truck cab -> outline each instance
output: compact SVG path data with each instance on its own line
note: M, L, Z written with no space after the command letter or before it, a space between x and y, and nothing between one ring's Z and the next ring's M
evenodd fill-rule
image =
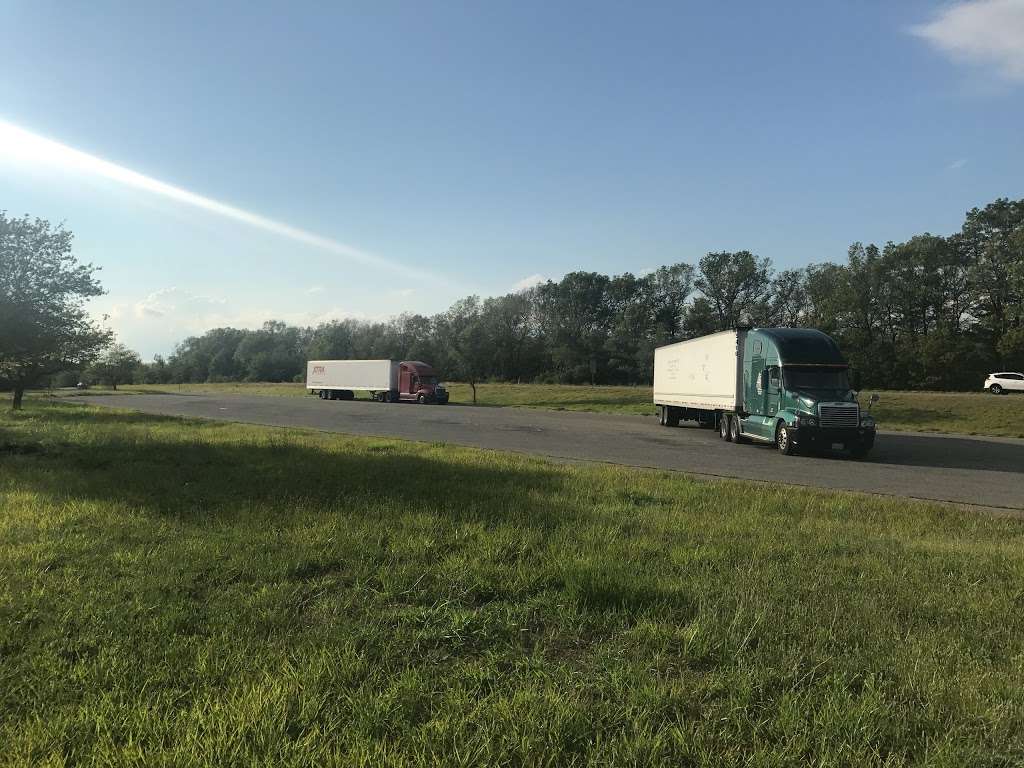
M835 342L824 333L812 329L775 328L750 330L744 339L742 382L743 411L739 423L739 433L756 440L775 442L784 454L800 449L829 448L839 443L853 455L863 455L872 448L875 438L875 423L869 413L862 413L849 379L849 366Z
M399 399L423 403L431 403L446 404L449 399L449 394L431 366L420 361L402 361L399 365Z

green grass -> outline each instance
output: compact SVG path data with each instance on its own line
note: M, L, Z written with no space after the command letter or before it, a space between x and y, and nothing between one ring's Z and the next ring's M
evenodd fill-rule
M864 765L1009 766L1024 759L1024 523L941 507L852 495L689 479L676 474L551 463L521 456L442 446L158 417L34 400L23 413L0 415L0 760L7 765L135 764L140 765Z
M1024 396L1015 395L999 397L986 393L955 393L880 391L881 401L872 408L882 430L939 432L1024 438ZM529 407L545 409L590 411L627 414L654 415L650 387L624 387L527 384L482 384L477 386L479 405ZM227 383L214 384L127 386L118 390L127 392L177 392L308 396L304 384ZM460 383L450 384L452 403L472 403L470 386ZM108 390L92 389L88 394L101 394Z
M887 391L879 393L881 398L871 411L877 416L880 428L907 431L925 431L1024 438L1024 395L995 396L984 392L970 393L917 392Z

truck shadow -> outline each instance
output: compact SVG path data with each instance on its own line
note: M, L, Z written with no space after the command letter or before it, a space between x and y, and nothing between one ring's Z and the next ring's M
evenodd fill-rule
M979 470L1024 474L1024 440L1019 444L978 439L912 434L879 434L873 450L861 463L956 469ZM821 458L849 460L845 453L827 451L814 455ZM770 446L765 446L769 450L775 450Z

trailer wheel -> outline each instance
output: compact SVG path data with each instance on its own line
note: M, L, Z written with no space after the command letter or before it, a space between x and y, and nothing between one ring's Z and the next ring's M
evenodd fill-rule
M679 427L680 415L678 407L666 406L667 410L666 421L666 426L673 427Z
M326 400L327 398L327 394L326 390L325 390L320 389L318 393L318 397L322 400Z
M776 431L776 445L780 453L784 455L792 455L795 451L795 447L789 427L783 422L780 422Z
M666 407L659 405L657 408L657 414L660 427L661 426L667 426L666 417Z
M727 442L732 442L732 420L729 415L724 413L719 416L719 431L721 439Z

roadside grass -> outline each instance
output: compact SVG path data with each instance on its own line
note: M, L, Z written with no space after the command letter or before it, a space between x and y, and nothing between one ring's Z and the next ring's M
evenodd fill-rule
M939 506L793 488L693 480L680 475L610 467L562 465L518 455L415 443L159 417L56 402L29 401L25 411L0 415L0 740L3 764L332 765L1018 765L1024 757L1024 523Z
M882 400L871 408L882 430L925 431L1024 438L1024 395L996 396L986 393L955 393L877 390ZM645 415L654 415L651 388L642 386L596 386L486 383L477 385L478 404L484 406L508 406ZM118 388L118 392L150 392L309 396L303 384L239 383L217 384L149 385L129 385ZM449 385L452 404L472 404L471 390L468 384L454 383ZM86 394L102 394L110 390L95 387ZM62 395L75 395L75 391L62 391ZM866 389L865 395L876 390Z
M1024 395L995 396L984 392L967 393L885 391L880 393L880 400L872 409L881 429L984 435L1024 438Z

